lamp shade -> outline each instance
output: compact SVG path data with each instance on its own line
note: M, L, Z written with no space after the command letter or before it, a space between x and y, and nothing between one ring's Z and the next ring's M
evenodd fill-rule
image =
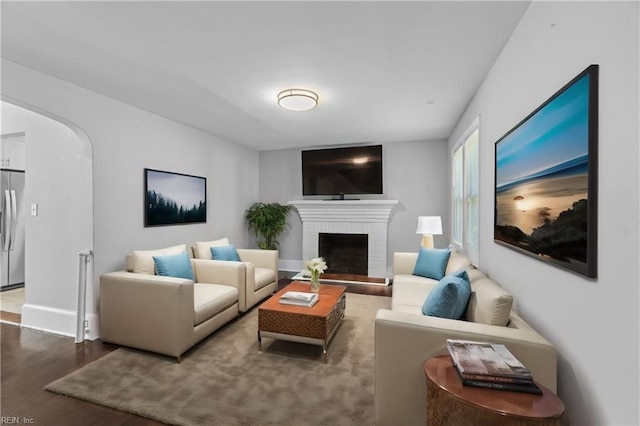
M305 111L314 108L318 102L318 95L310 90L302 89L289 89L281 91L278 95L278 102L280 106L288 110L297 111Z
M418 223L416 233L421 234L442 235L442 228L441 217L437 216L419 216L418 219Z

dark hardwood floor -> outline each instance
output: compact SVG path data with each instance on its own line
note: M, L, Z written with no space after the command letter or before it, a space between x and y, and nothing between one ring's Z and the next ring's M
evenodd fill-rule
M61 336L3 323L0 326L0 415L3 423L46 425L60 426L90 425L161 425L161 423L138 416L80 400L51 393L43 389L47 384L76 370L116 349L116 345L103 343L99 340L75 344L73 338ZM385 296L391 296L391 287L354 284L344 284L347 288L347 292ZM282 288L288 284L295 273L280 272L278 288Z
M105 344L98 340L75 344L73 338L42 332L13 325L0 324L1 378L0 413L1 417L18 417L20 424L51 425L156 425L163 424L151 420L80 400L51 393L43 389L47 384L72 372L116 349L115 345ZM7 424L10 419L2 422Z

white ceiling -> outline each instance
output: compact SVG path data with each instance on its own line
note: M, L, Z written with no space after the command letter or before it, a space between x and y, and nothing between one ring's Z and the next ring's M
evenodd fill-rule
M528 1L300 2L145 1L141 2L1 2L1 55L10 60L218 136L260 150L361 143L446 139L528 7ZM317 108L306 112L288 112L277 105L276 94L283 89L300 87L316 91L321 99Z

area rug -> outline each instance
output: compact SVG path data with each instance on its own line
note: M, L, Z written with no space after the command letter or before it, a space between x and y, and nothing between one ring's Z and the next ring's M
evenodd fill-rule
M387 297L347 293L346 317L329 347L327 364L322 361L322 347L263 338L263 353L257 350L257 308L229 323L186 353L180 365L171 358L137 350L120 348L82 368L46 386L46 390L88 401L170 424L181 425L374 425L373 393L374 325L376 310L390 307L391 299Z

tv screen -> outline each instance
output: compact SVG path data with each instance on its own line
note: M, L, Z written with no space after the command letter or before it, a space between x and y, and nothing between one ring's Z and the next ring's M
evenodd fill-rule
M302 151L302 165L303 195L307 196L316 195L372 194L383 194L382 169L382 145L360 146Z

